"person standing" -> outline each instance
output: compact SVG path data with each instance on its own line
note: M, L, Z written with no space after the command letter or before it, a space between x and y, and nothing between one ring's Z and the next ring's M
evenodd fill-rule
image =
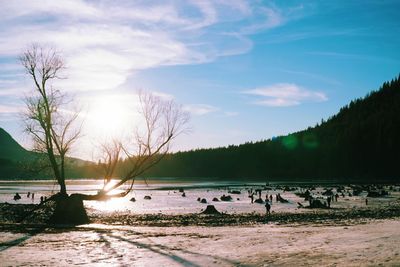
M266 201L265 208L266 206L266 215L270 215L271 213L270 214L271 206L269 201Z

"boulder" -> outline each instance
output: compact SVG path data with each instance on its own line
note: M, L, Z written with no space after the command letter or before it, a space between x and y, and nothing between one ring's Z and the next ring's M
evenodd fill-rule
M253 202L257 203L262 204L265 202L260 198L257 199Z
M202 198L200 202L206 204L207 202L207 201L204 197L203 200Z
M133 197L129 200L132 202L135 202L136 201L135 197Z
M229 195L225 195L221 196L220 200L221 198L221 201L232 201L233 200L231 196Z
M313 208L328 208L327 204L324 202L323 202L319 199L311 199L310 202L310 206L308 207Z
M384 190L380 191L369 191L367 197L380 197L387 196L388 194L388 192Z
M219 201L219 199L215 197L212 199L212 201L217 202Z
M145 196L144 199L147 200L151 200L151 196Z

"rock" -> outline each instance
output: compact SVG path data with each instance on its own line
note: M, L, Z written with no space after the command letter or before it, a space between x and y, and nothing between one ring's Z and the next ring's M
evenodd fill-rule
M262 204L265 202L260 198L257 199L253 202L257 203Z
M206 202L207 204L207 201L204 197L203 200L202 198L200 202L205 204Z
M328 189L322 193L322 195L326 196L330 196L333 195L332 189Z
M179 188L179 192L183 193L184 191L184 189L183 188Z
M292 188L288 186L285 186L284 189L284 191L295 191L296 189L297 188Z
M212 199L212 201L217 202L219 201L219 199L215 197Z
M228 193L233 194L240 194L242 193L238 190L231 190L229 191L228 192Z
M384 190L380 191L369 191L367 197L380 197L387 196L388 194L388 192Z
M311 199L310 202L310 206L308 207L313 208L328 208L326 203L321 201L320 199Z
M135 202L136 201L135 197L133 197L129 200L132 202Z
M222 197L221 195L221 199L220 197L221 201L232 201L233 200L231 196L229 195L225 196L227 195L223 195Z
M220 214L219 210L218 212L214 205L207 205L206 209L201 213L204 214Z
M145 196L144 199L147 200L151 200L151 196Z
M197 201L199 201L200 203L201 199L200 196L199 198L198 196Z
M288 200L281 197L280 196L279 202L284 203L289 203L289 201Z
M185 191L184 193L183 191L182 197L186 197Z

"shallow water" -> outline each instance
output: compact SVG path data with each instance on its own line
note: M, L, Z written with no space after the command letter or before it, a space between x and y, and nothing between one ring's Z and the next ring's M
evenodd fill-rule
M153 180L147 183L140 181L134 185L134 190L124 198L113 199L108 201L85 201L85 207L101 212L128 211L134 213L153 213L174 214L197 213L205 209L206 205L213 204L220 212L235 213L251 212L262 213L266 212L263 204L251 203L248 193L249 189L263 188L265 184L258 183L246 184L235 182L173 182L167 179ZM58 191L58 186L54 181L46 180L36 180L34 181L0 181L0 202L19 203L23 204L32 203L39 203L41 196L50 196ZM308 202L294 194L294 192L285 192L282 190L262 190L262 199L265 199L266 194L274 196L272 206L272 212L289 211L297 210L298 202L308 206ZM82 179L80 180L67 180L67 188L69 193L80 193L95 194L97 190L102 188L102 181L98 180L92 180ZM366 193L356 197L341 197L338 202L333 202L331 207L356 207L365 205L365 199ZM212 201L213 198L220 198L223 194L232 196L233 201L225 202L221 201L217 202ZM378 199L370 200L369 205L375 205L384 203L390 201L391 197ZM279 193L284 198L290 201L288 203L279 203L275 201L275 195ZM14 202L13 197L17 191L23 198ZM240 190L241 194L231 194L227 192L231 189ZM27 192L35 192L35 198L27 198ZM207 204L199 203L198 198L207 199ZM184 189L186 197L182 197L182 192L178 192L180 188ZM323 191L323 188L317 188L315 193ZM134 197L136 199L135 203L129 200ZM144 199L145 196L150 196L151 200Z

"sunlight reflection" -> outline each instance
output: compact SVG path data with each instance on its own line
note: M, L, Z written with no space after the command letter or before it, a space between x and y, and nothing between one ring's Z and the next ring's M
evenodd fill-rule
M87 203L89 207L97 210L106 211L117 211L125 208L126 210L127 200L126 198L112 198L112 199L104 201L90 201Z
M104 186L104 190L106 191L110 189L110 188L116 184L117 184L117 180L114 179L110 181Z

